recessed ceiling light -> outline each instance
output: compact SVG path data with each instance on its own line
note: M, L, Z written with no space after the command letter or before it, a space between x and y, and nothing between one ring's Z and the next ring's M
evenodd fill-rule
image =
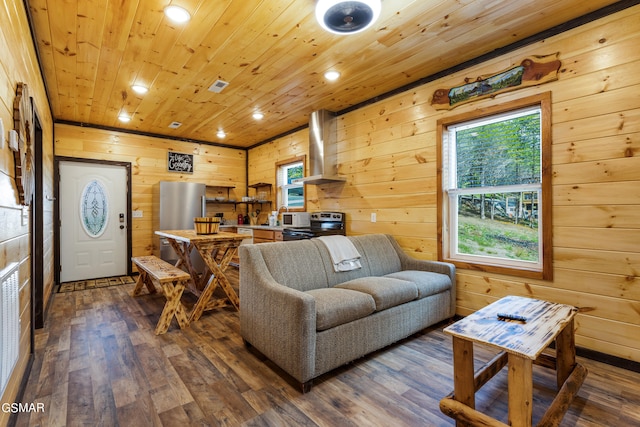
M332 33L345 35L358 33L370 27L379 17L381 10L381 0L362 0L356 1L334 0L318 0L315 9L316 18L321 27Z
M164 12L167 17L173 21L179 23L183 23L189 21L191 17L188 11L181 7L173 5L165 7Z
M253 113L253 118L257 120L261 120L264 116L264 114L258 111L257 111Z
M121 122L126 123L130 121L131 119L132 118L125 113L120 113L120 114L118 117L118 118Z
M135 84L131 86L131 89L135 92L139 94L144 94L148 92L148 88L142 85L136 84Z
M222 138L221 139L226 137L226 133L222 130L218 130L217 134L216 134L218 138Z
M329 70L331 71L327 71L324 75L326 79L330 81L334 81L338 79L340 77L340 73L339 72L334 70Z

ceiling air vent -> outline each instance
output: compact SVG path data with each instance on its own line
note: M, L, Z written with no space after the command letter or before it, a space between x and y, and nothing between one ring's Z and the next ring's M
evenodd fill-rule
M225 88L229 85L229 83L218 79L210 86L208 90L215 93L219 93Z
M170 122L169 128L175 129L179 128L182 124L183 123L175 121L171 123Z

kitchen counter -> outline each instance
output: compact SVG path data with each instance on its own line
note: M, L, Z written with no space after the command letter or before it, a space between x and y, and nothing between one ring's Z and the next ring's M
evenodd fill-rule
M276 226L254 225L250 225L244 224L238 225L227 224L219 226L222 231L226 228L246 228L256 230L282 231L282 230L287 227L281 226Z
M238 233L247 235L247 239L243 242L248 243L256 243L277 242L283 240L283 226L246 225L242 224L240 225L221 225L219 230L223 231L230 228L235 228Z

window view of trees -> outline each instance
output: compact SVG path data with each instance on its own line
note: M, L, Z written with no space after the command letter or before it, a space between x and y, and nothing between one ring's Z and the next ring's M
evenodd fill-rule
M540 183L541 178L540 171L541 163L540 140L540 112L483 125L463 128L455 132L457 167L457 188L466 188L497 186L532 183Z
M287 178L287 184L292 184L295 179L303 178L303 168L301 163L286 168Z
M504 193L461 195L458 201L458 253L490 256L538 262L539 258L539 239L537 215L538 192L517 192L515 193Z
M449 193L455 217L453 221L457 232L453 237L454 251L461 255L483 256L510 259L527 262L540 262L540 234L538 228L538 217L541 183L540 111L534 110L494 118L484 121L449 127L453 171L450 171L450 186Z

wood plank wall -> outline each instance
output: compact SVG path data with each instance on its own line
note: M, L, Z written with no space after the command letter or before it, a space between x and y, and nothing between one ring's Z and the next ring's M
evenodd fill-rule
M14 402L30 358L32 294L31 262L32 264L30 223L31 213L30 207L23 218L22 206L18 204L18 198L15 183L13 152L7 147L8 131L13 128L13 105L17 83L24 82L28 87L43 130L43 154L45 166L42 170L44 184L42 194L36 195L43 203L44 237L45 244L43 260L32 260L43 264L43 292L45 301L49 300L53 287L53 238L52 229L53 207L50 199L52 195L52 120L44 87L39 70L23 3L10 0L3 0L0 11L0 50L2 54L0 73L0 115L6 132L1 136L5 141L4 147L0 151L0 270L13 262L20 262L19 275L20 327L21 325L19 356L6 388L0 397L0 402ZM0 410L0 424L5 426L11 413Z
M577 318L576 345L640 363L640 207L640 49L640 5L631 8L414 89L340 116L338 160L340 172L348 177L347 183L307 187L308 210L334 210L347 212L347 234L386 233L394 235L409 254L422 259L436 259L436 120L449 114L456 114L546 91L552 91L553 131L553 211L554 279L550 282L463 270L458 271L457 314L466 315L507 294L529 296L577 306L582 310ZM562 67L558 81L501 95L458 107L450 112L435 111L429 104L435 89L460 85L463 80L504 70L529 55L549 54L559 51ZM306 152L306 130L249 150L249 181L273 181L273 162ZM371 213L377 213L377 223L370 222Z
M142 218L132 218L132 256L150 255L156 249L152 223L153 186L160 181L179 181L204 183L211 187L207 189L209 197L223 196L227 198L227 190L219 186L236 186L229 190L229 198L241 199L246 193L246 150L236 149L152 137L62 124L55 124L55 155L59 156L125 162L130 162L132 167L132 210L142 211ZM193 174L167 172L167 151L194 154L194 170ZM237 218L233 204L208 204L208 215L222 211L227 219ZM240 211L244 206L238 206Z

